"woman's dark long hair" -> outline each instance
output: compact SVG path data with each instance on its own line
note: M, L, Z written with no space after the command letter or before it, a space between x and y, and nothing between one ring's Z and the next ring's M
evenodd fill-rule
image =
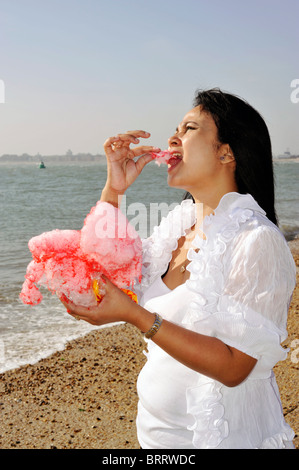
M268 217L274 224L278 225L275 209L274 178L272 155L272 147L268 129L263 119L259 113L244 100L234 95L223 92L217 88L205 91L196 91L193 107L200 106L202 110L210 114L214 120L218 130L218 139L221 144L228 144L233 152L236 163L235 178L239 194L244 194L249 193L265 211Z

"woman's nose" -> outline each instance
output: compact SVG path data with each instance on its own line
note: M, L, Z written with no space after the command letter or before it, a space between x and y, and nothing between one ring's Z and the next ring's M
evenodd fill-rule
M181 141L179 137L175 134L173 136L168 139L168 141L169 147L178 146L180 145Z

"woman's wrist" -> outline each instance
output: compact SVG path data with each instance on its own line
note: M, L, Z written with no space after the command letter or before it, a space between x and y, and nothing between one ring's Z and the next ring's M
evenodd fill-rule
M119 208L120 206L123 195L124 194L113 190L113 189L106 185L103 189L101 195L100 201L109 203L113 205L115 207Z
M155 313L150 312L139 305L138 304L134 304L128 313L127 317L125 321L131 324L136 327L143 333L145 333L149 331L155 321L156 315Z

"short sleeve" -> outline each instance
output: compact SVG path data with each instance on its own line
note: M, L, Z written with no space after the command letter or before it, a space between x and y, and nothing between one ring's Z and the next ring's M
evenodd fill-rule
M216 318L215 336L227 344L240 350L258 359L259 363L257 368L262 374L269 370L279 361L285 359L287 352L281 347L281 343L287 336L286 327L288 310L296 280L296 271L295 264L287 244L281 233L273 227L265 226L260 226L250 230L244 230L228 250L226 254L226 261L224 265L224 274L223 291L220 296Z

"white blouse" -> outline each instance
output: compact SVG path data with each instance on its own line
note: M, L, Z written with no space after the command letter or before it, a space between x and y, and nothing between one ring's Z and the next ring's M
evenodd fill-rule
M295 434L284 419L278 389L272 369L277 362L285 359L288 351L280 346L287 336L286 325L288 309L296 281L296 270L294 261L284 237L276 226L266 218L265 213L251 196L228 192L221 200L213 215L205 217L202 227L206 240L196 236L188 253L190 277L185 284L170 291L161 279L167 268L180 237L184 235L196 221L196 207L191 200L184 201L172 211L143 243L143 275L139 290L139 300L141 305L184 327L217 338L258 360L250 374L240 385L230 388L179 363L150 340L146 363L140 374L137 385L139 398L137 425L138 437L142 448L293 448L292 440Z

